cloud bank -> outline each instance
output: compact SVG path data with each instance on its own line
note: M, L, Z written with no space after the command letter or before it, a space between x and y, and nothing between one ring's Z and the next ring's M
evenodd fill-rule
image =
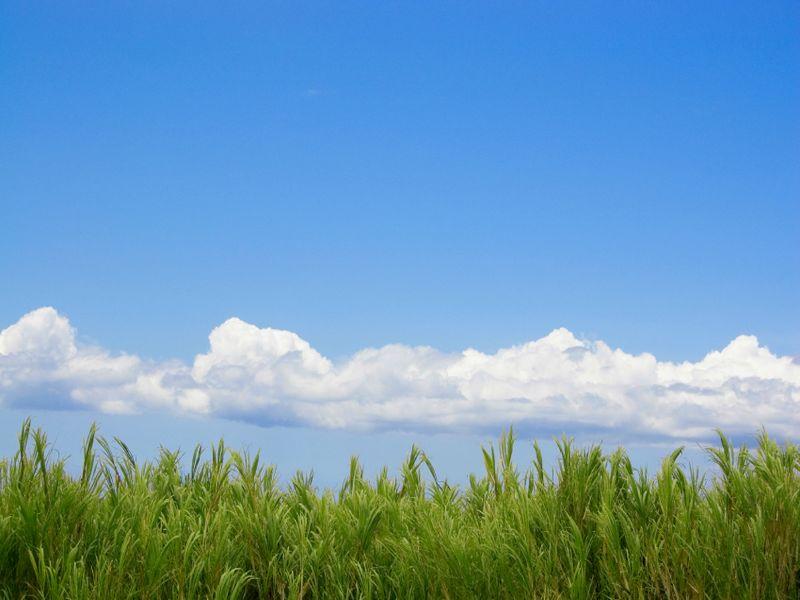
M20 408L89 409L112 413L172 412L240 419L264 425L277 424L331 428L481 431L512 425L544 434L584 431L607 432L620 436L654 439L708 439L716 426L731 434L752 434L761 425L774 435L794 437L800 434L800 365L789 356L775 356L753 336L743 335L697 362L660 362L651 354L632 355L601 342L581 340L562 327L539 339L486 354L470 348L460 353L444 353L430 347L395 345L364 349L339 362L330 361L294 332L256 326L232 317L210 332L208 350L189 364L177 360L158 362L78 343L68 319L51 307L34 310L0 332L0 406Z

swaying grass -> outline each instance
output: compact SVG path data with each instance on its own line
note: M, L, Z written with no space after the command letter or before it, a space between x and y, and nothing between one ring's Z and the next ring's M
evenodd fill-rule
M558 441L560 456L555 474L546 473L538 446L530 469L521 474L512 462L513 431L483 453L484 472L463 490L439 480L423 452L413 447L396 479L384 472L369 482L355 458L339 493L316 491L309 476L297 474L285 490L277 486L275 470L255 457L228 450L221 441L205 459L200 447L194 452L187 472L181 472L179 454L162 449L158 462L139 464L121 440L111 444L89 431L80 477L67 474L63 461L52 458L44 433L24 423L15 457L0 463L0 597L130 599L153 598L699 598L798 598L800 557L800 454L796 446L780 446L762 434L754 451L736 450L720 435L720 448L708 449L721 475L711 480L677 466L680 449L667 458L654 478L635 469L622 449L606 456L599 447L578 450L567 440Z

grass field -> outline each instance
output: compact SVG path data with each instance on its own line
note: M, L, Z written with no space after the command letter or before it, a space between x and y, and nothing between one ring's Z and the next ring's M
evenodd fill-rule
M537 446L533 464L522 473L512 463L513 433L501 437L497 447L484 450L481 473L461 490L438 479L424 453L414 447L395 479L385 472L368 482L355 458L340 491L317 491L308 475L297 474L288 486L278 487L275 469L253 456L237 453L220 443L205 454L198 447L184 472L179 454L164 450L157 462L138 464L122 441L110 443L89 431L80 475L71 476L49 448L44 434L26 423L21 431L18 454L0 462L0 597L79 598L580 598L798 598L800 558L800 454L796 446L779 446L763 434L755 450L734 449L724 437L709 451L720 476L708 479L678 466L680 451L675 451L651 477L635 469L622 449L605 456L598 447L576 448L567 441L559 441L559 463L554 473L546 472Z

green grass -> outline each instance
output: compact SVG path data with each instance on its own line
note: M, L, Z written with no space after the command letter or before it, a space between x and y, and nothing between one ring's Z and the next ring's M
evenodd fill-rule
M677 466L680 450L672 454L653 477L636 470L623 450L605 456L598 446L581 449L564 440L558 442L560 457L555 473L545 471L538 445L532 466L521 473L512 462L514 434L502 436L497 448L484 449L482 471L462 490L438 479L425 454L413 447L396 479L384 472L369 482L355 458L340 491L317 492L309 476L298 474L283 488L277 484L275 469L254 457L228 450L221 442L205 456L198 448L184 473L179 454L164 450L156 462L138 464L123 442L109 443L89 431L80 476L68 474L63 461L55 459L42 431L32 431L28 421L21 431L17 455L0 463L0 598L352 598L797 598L800 561L800 454L794 445L780 446L763 434L754 450L736 449L721 435L719 447L708 449L720 476L707 479Z

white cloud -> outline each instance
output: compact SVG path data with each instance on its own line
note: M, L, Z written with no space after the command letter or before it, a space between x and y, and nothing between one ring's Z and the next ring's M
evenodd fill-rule
M760 425L777 435L796 436L800 431L800 365L790 357L774 355L753 336L739 336L721 350L711 352L698 362L660 362L651 354L632 355L603 343L578 339L566 329L557 329L540 339L487 354L471 349L451 355L432 348L391 345L363 350L340 362L332 362L293 332L253 326L233 317L210 332L210 348L190 365L178 361L156 362L79 344L67 319L49 307L32 311L0 333L0 405L45 408L88 408L117 413L156 411L214 415L266 424L277 423L327 427L456 430L494 429L513 424L542 433L601 431L612 435L657 438L707 438L716 426L731 434L752 434Z

